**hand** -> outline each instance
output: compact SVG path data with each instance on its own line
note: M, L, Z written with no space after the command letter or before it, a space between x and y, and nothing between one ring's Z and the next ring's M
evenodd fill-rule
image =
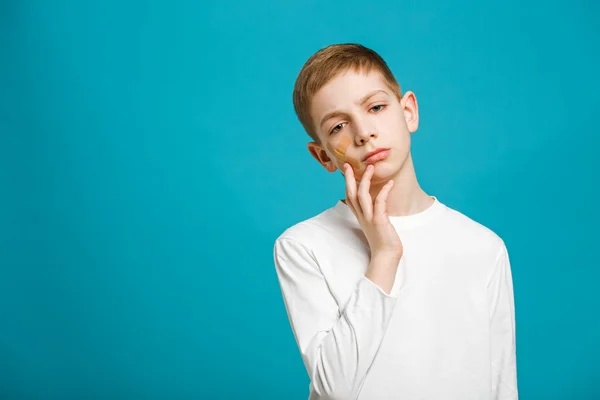
M373 203L370 193L370 188L371 180L375 167L372 165L368 165L357 190L356 181L354 177L354 172L350 165L344 162L343 166L346 180L346 196L347 204L355 215L368 241L371 251L371 258L378 256L390 257L400 259L403 254L403 245L396 231L390 221L387 212L387 197L393 185L393 180L389 180L381 189Z

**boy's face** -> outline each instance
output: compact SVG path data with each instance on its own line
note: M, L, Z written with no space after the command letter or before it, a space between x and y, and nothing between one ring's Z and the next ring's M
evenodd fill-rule
M333 172L337 169L343 170L344 161L352 166L356 177L360 179L369 163L373 164L375 168L372 183L385 182L394 177L402 168L410 152L410 134L416 131L418 126L418 112L415 94L407 91L399 102L392 90L378 71L362 73L349 70L336 76L316 93L311 102L311 116L321 144L309 143L309 151L328 171ZM388 149L386 158L375 163L364 159L367 153L381 148Z

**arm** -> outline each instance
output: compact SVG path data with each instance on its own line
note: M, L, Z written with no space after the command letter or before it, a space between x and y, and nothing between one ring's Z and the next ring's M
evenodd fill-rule
M346 304L338 306L311 252L299 243L291 239L277 239L274 251L275 263L284 301L293 332L311 381L312 389L323 398L348 400L355 398L381 344L397 298L388 295L379 287L364 276L360 279Z
M512 276L508 253L504 243L502 249L497 258L493 275L488 286L488 294L490 309L491 349L492 384L492 400L518 400L516 353L516 336L515 311Z

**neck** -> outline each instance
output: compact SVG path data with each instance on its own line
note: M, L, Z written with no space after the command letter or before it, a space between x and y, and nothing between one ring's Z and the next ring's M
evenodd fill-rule
M415 214L425 210L432 204L434 200L422 190L417 180L412 159L412 155L409 153L405 162L401 169L392 177L394 184L387 198L387 212L389 216L405 216ZM371 199L375 199L386 182L382 182L378 184L372 183L370 190Z
M388 196L387 203L387 211L389 216L404 216L418 213L426 209L433 203L433 199L429 195L423 191L418 182L414 167L411 153L409 153L403 166L393 178L394 184ZM372 196L378 194L382 186L373 188Z

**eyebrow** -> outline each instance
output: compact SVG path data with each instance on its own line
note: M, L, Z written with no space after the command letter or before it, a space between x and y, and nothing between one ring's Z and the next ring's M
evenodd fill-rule
M383 93L389 96L389 95L386 91L382 89L378 89L369 93L360 99L358 103L356 104L362 105L370 98L375 95L379 93ZM343 114L344 113L338 110L334 110L334 111L329 112L323 117L319 126L322 127L323 124L329 119L336 116Z

